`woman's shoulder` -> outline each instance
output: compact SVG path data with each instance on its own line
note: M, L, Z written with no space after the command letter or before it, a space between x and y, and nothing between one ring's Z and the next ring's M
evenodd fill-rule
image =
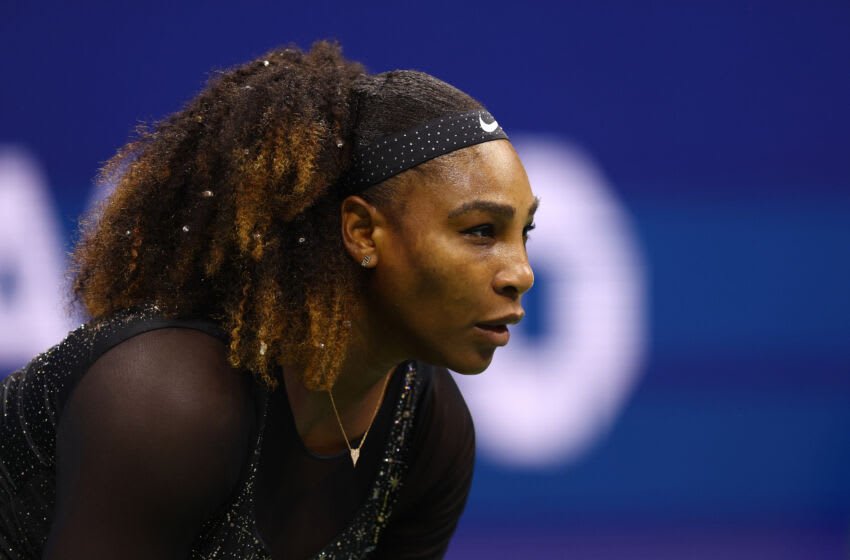
M256 423L253 377L229 367L226 347L222 340L202 330L171 325L137 333L113 345L94 361L73 389L59 419L57 430L57 510L51 542L56 550L66 546L89 546L78 542L76 526L102 527L112 545L125 538L157 557L175 543L189 543L209 517L231 497L249 460Z
M165 316L155 305L131 309L123 309L88 321L73 330L59 343L37 356L25 366L4 380L6 393L42 393L44 402L50 403L50 416L61 419L71 399L82 393L100 394L103 399L114 399L128 409L135 403L144 403L146 407L156 400L161 408L172 406L179 410L216 411L219 418L226 409L240 414L253 413L252 406L259 388L249 373L232 369L227 360L227 333L215 322L206 318L174 318Z
M138 445L150 441L152 454L164 443L200 451L205 447L226 452L223 462L233 461L234 454L239 460L227 470L240 467L256 424L256 384L249 373L231 368L227 358L227 346L214 323L197 319L172 319L150 312L127 311L87 324L89 355L76 380L69 384L59 412L58 437L73 431L84 437L107 437L116 440L114 445Z
M228 395L239 395L252 387L251 376L230 367L227 358L227 335L215 322L202 318L172 318L164 316L156 306L122 310L87 322L73 331L59 344L31 363L36 369L43 363L53 367L42 367L58 389L57 402L59 415L82 384L91 391L101 388L108 392L116 389L116 395L132 396L136 401L150 398L163 399L163 403L173 402L175 395L191 395L196 403L220 407L222 398Z
M182 320L153 317L142 320L126 320L124 324L103 329L103 335L92 342L90 363L74 385L66 401L66 407L77 401L96 401L104 408L126 417L130 414L167 416L174 420L183 420L174 425L175 430L185 423L204 422L209 430L231 424L243 424L254 416L253 397L254 382L251 374L231 368L227 358L227 347L212 325L195 320ZM92 329L102 328L101 323L93 325Z

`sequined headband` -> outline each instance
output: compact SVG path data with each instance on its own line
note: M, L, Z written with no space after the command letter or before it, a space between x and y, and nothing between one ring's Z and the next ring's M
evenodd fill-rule
M444 116L404 131L381 138L368 146L356 148L353 156L352 167L341 182L342 189L348 193L356 193L411 168L437 157L466 147L498 139L508 139L506 134L488 111L482 109Z

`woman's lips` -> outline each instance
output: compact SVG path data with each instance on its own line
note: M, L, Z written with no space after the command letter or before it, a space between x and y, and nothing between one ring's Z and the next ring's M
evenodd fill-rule
M503 324L499 325L489 325L477 324L474 329L493 344L497 346L504 346L508 343L510 336L507 326Z

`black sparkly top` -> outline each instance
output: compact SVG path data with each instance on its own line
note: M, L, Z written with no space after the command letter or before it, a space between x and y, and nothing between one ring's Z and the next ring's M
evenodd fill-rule
M205 516L188 547L181 548L189 558L250 559L297 558L333 559L376 558L441 558L464 506L470 486L474 448L471 420L454 383L446 371L410 361L394 372L370 439L373 458L355 476L346 457L311 457L297 438L287 400L254 385L254 422L246 439L246 453L233 484L223 495L229 495ZM57 427L74 389L101 355L138 334L175 327L199 330L225 340L227 336L208 321L163 319L154 306L145 310L120 313L108 319L80 326L57 345L2 381L2 422L0 426L0 558L42 558L48 539L55 539L57 503L57 455ZM281 522L269 517L258 529L258 502L275 502L299 513L315 506L316 519L328 519L323 547L315 547L316 535L310 536L297 525L298 513L287 513ZM284 468L262 444L271 424L283 444L269 447L304 451L294 467ZM264 463L273 464L272 475L282 471L292 478L307 473L280 492L265 487L258 497ZM57 538L49 558L86 557L69 551L74 539ZM341 504L328 489L337 485L351 490ZM66 528L66 532L92 531L85 540L98 539L98 529Z

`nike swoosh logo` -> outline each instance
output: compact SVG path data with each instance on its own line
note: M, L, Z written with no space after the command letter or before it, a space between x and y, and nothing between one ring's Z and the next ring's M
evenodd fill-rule
M490 133L495 131L499 126L497 121L495 120L491 123L485 123L482 117L479 113L479 121L481 129L486 132Z

